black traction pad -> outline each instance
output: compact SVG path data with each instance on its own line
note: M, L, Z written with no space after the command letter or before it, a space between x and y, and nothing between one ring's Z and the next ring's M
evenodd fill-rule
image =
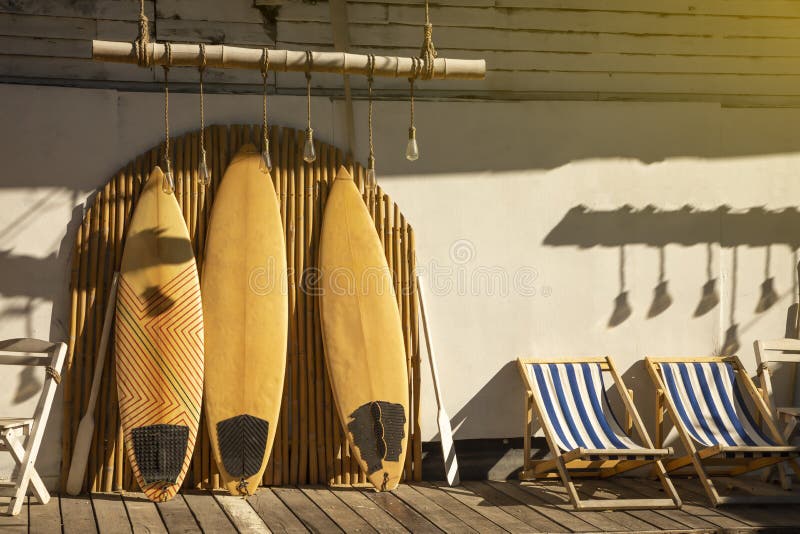
M404 407L400 404L383 401L374 401L365 404L356 409L350 416L352 420L348 424L348 430L352 433L355 445L359 450L361 457L368 465L368 475L381 470L383 460L398 461L402 450L401 441L405 437L404 428L406 420Z
M146 484L161 482L176 483L184 463L188 445L189 427L182 425L156 424L132 429L133 448L135 457L142 477Z
M217 423L217 435L221 457L225 469L233 478L248 478L258 472L262 464L266 449L269 425L268 421L247 414L243 414L221 421Z

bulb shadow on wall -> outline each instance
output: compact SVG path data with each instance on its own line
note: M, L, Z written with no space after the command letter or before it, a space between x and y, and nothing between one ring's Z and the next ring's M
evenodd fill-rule
M722 353L729 354L738 351L741 329L736 320L736 297L739 247L763 248L765 252L764 278L759 287L759 298L754 311L760 314L770 309L785 296L778 293L771 271L772 246L784 245L793 251L796 265L797 251L800 246L800 211L793 207L779 210L768 210L762 207L754 207L744 210L735 210L726 204L711 210L703 210L687 205L677 210L662 210L653 205L638 209L628 205L612 210L592 210L582 204L570 209L553 229L544 237L543 244L547 246L574 246L580 248L607 247L619 249L619 273L620 289L612 304L612 311L607 324L610 329L619 326L632 315L633 307L629 300L626 284L626 247L639 245L656 248L659 252L659 277L654 287L652 301L646 315L648 319L656 317L668 309L672 303L665 266L665 247L669 244L688 246L707 245L706 281L700 289L700 298L693 315L700 318L720 305L718 284L713 267L713 244L732 250L730 312ZM796 317L796 305L787 309L787 316ZM792 293L797 293L797 278Z

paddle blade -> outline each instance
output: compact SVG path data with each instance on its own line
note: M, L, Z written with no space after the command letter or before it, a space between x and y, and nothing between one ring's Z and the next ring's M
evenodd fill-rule
M66 490L69 495L78 495L81 490L84 478L95 425L92 414L87 414L81 419L74 448L67 481L66 486Z
M447 480L450 487L460 485L460 479L458 471L458 465L453 441L452 430L449 417L444 409L439 409L437 419Z

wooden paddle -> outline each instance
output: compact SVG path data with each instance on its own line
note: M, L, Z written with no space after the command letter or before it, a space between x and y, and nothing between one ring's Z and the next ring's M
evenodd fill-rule
M74 496L80 493L85 475L95 425L94 413L102 377L105 357L107 350L114 315L118 281L118 273L115 272L112 279L104 320L103 328L97 355L91 391L86 411L79 425L66 486L67 493Z
M431 340L425 304L422 278L417 274L417 283L420 314L424 330L426 345L438 409L437 419L447 481L450 486L455 486L460 484L457 459L454 447L450 418L446 412L442 398L436 362Z

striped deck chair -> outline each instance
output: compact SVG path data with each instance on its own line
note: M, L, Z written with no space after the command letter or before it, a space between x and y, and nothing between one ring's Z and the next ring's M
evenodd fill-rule
M665 463L668 473L692 466L713 504L800 502L800 495L720 495L712 479L713 475L733 476L767 467L787 460L794 470L800 469L795 460L800 454L800 447L788 446L777 428L771 411L737 357L671 358L646 358L646 365L656 386L656 445L662 442L663 412L668 413L688 454ZM763 431L757 422L750 405L760 414L767 431Z
M653 447L631 397L609 357L562 360L518 359L518 366L526 388L526 402L524 436L524 465L520 476L521 480L560 478L567 490L571 503L576 510L677 508L682 504L662 464L662 458L672 454L672 449ZM648 464L655 464L655 469L669 498L659 499L581 499L571 477L607 478ZM621 428L609 406L603 378L604 371L611 374L632 425L635 429L641 444L634 442ZM541 460L531 460L531 437L534 412L544 432L552 458Z

